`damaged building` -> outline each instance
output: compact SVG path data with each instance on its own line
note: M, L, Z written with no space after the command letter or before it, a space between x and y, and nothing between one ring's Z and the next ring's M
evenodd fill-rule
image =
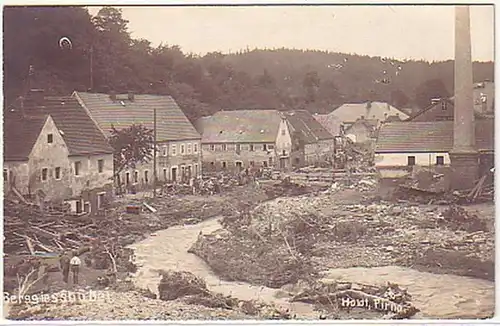
M301 110L283 112L272 109L238 109L220 111L209 117L203 117L197 121L197 127L202 136L203 161L206 169L210 171L230 170L236 171L248 168L265 168L270 167L284 170L314 164L326 158L333 153L334 138L309 112Z
M45 97L43 90L32 90L24 97L19 97L4 115L4 184L5 194L12 192L37 202L69 203L72 212L76 213L89 212L96 213L113 194L113 151L98 128L76 100L70 97Z

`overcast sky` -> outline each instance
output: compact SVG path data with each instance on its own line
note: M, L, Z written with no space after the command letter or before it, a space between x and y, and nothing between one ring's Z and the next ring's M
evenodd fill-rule
M203 54L214 51L233 52L246 48L280 48L315 49L374 56L383 56L404 59L446 60L454 57L454 6L373 6L344 6L298 6L214 7L121 7L124 18L130 21L129 30L134 38L146 38L155 46L161 43L180 46L184 52ZM472 60L487 61L494 59L494 6L471 6ZM90 12L95 15L99 8L91 7Z

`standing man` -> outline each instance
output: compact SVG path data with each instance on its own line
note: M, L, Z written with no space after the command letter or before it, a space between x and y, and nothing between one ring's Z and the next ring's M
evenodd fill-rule
M73 256L70 261L70 264L73 275L73 282L74 284L78 284L78 278L79 270L81 263L81 261L79 257L78 256L76 251L73 251Z
M62 271L63 277L63 281L68 284L68 280L70 268L70 258L67 252L66 251L62 253L60 260L60 267Z

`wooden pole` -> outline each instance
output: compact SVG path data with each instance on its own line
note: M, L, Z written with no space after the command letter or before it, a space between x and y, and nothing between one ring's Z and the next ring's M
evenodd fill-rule
M156 191L157 173L156 158L157 154L156 147L157 147L157 143L156 120L156 108L154 108L153 116L154 134L154 143L153 162L153 197L156 198Z
M90 90L92 91L94 87L93 84L93 45L91 45L90 50L90 64L89 62L90 68L89 66L90 72Z

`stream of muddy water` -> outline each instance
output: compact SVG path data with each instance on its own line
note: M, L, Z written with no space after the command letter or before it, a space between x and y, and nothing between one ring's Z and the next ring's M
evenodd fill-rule
M135 250L136 260L139 268L134 278L135 285L142 288L149 288L153 293L158 293L158 286L160 279L158 271L169 269L190 272L206 281L209 290L243 300L250 300L255 299L289 309L300 318L318 318L318 312L313 311L313 305L302 303L290 303L287 298L283 298L281 290L252 285L242 282L224 281L218 278L203 260L187 251L196 240L200 232L207 234L221 228L219 220L215 218L193 225L178 226L159 231L140 242L129 246ZM492 315L494 311L494 283L489 281L453 275L442 275L420 272L412 269L394 266L367 268L352 267L354 268L329 270L324 273L324 280L345 280L367 284L385 284L389 281L407 288L409 293L413 296L413 304L422 311L415 318L482 318Z

